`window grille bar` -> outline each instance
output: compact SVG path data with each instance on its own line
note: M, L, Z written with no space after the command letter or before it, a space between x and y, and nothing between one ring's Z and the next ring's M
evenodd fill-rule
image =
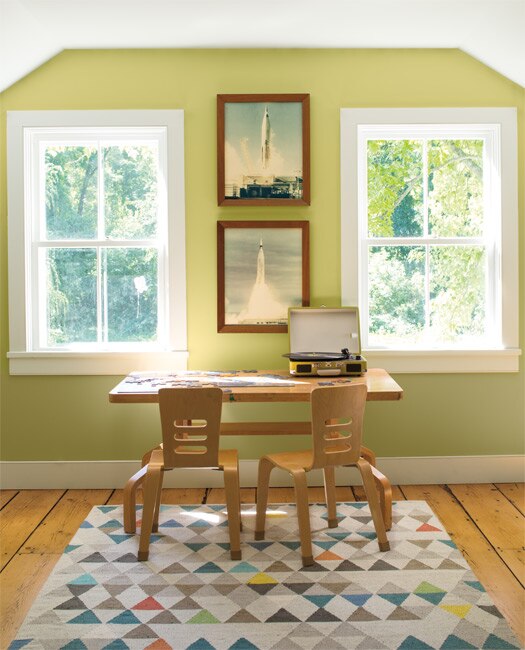
M481 237L416 237L406 238L402 237L392 238L369 238L365 239L368 246L412 246L433 245L437 246L441 245L460 246L486 246L487 242L485 238Z
M85 240L54 240L37 242L34 244L40 248L153 248L160 249L163 244L158 240L115 240L107 239L103 240L95 239L87 239Z

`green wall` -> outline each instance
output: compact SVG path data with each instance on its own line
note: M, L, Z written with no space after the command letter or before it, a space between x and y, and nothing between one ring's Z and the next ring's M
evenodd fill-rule
M340 305L340 241L339 112L341 107L516 106L519 114L521 338L523 346L525 300L523 290L524 229L525 90L458 50L100 50L63 52L0 95L1 122L0 135L1 402L1 460L136 459L160 436L155 405L109 405L107 393L121 377L9 377L6 356L8 348L5 138L6 111L48 109L185 109L185 138L189 368L286 368L282 353L288 349L286 334L216 334L216 221L220 219L309 219L311 230L311 304ZM520 373L472 375L396 375L406 394L401 402L369 403L365 424L366 442L380 456L515 454L524 453L525 411L525 375L522 361ZM311 150L312 202L310 207L274 207L218 208L216 201L216 94L221 93L264 93L308 92L311 97ZM302 419L308 417L305 405L226 405L225 419ZM262 452L304 445L304 439L235 438L243 458L257 458Z

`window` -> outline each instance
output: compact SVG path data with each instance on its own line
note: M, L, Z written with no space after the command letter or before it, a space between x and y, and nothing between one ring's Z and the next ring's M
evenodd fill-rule
M367 357L392 371L425 372L518 371L518 349L516 112L512 109L343 109L341 114L342 196L342 304L360 306L362 345Z
M13 112L8 114L9 215L10 371L15 374L112 374L137 369L186 367L186 333L183 171L183 111L51 111L47 112Z

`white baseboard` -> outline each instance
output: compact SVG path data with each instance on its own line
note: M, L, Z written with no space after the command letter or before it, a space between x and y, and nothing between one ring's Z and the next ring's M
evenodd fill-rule
M417 457L389 457L376 459L378 467L394 485L461 483L505 483L525 481L525 456L521 455L489 456ZM139 463L135 461L4 461L0 463L0 489L30 489L75 488L79 489L110 488L121 488L129 477L139 468ZM164 487L185 487L190 488L223 487L223 478L220 471L194 469L190 470L179 470L166 473ZM257 460L241 460L240 465L241 487L254 487L257 482ZM339 485L358 485L362 483L355 468L343 468L336 471L336 480ZM287 473L280 470L273 470L271 478L271 486L292 486L291 480ZM322 485L322 472L317 470L309 473L309 485Z

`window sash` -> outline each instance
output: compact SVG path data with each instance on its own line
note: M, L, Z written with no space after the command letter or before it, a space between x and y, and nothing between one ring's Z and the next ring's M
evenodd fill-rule
M499 222L498 211L494 209L491 199L496 191L494 174L490 172L494 167L494 157L498 147L498 129L492 126L438 124L426 125L409 124L388 126L383 124L361 126L358 130L358 230L359 236L360 306L362 329L361 334L363 348L382 349L371 344L370 325L370 306L368 254L372 246L421 246L425 248L425 322L424 331L428 333L430 326L430 275L429 262L431 246L477 246L485 248L485 276L486 280L485 303L485 335L480 339L476 339L476 345L483 341L488 345L493 345L496 339L501 339L501 316L496 307L498 303L498 290L496 261L497 231L494 222ZM483 237L436 237L429 233L428 180L428 141L437 140L482 140L484 144L483 151ZM378 237L369 235L368 188L368 143L372 140L417 140L423 143L422 175L423 181L423 235L411 237ZM462 349L466 346L465 342L452 342L446 347ZM403 346L416 350L422 346L416 343L407 341ZM433 341L432 347L438 349L443 346ZM487 215L495 215L497 219L489 219Z
M423 162L423 199L424 233L422 237L437 239L430 234L428 228L429 219L428 198L428 142L432 140L483 140L483 206L484 216L490 215L497 218L484 219L484 236L493 239L499 237L501 232L500 185L500 167L499 152L501 145L501 130L498 125L486 125L484 129L477 125L435 125L406 124L408 125L396 125L389 128L384 125L367 125L358 128L358 154L357 158L359 201L358 207L360 224L359 231L362 237L368 237L368 161L367 142L375 140L420 140L424 143Z
M165 245L167 228L166 163L167 163L166 128L80 128L60 129L52 128L27 129L25 133L26 147L30 157L28 164L33 173L27 178L26 193L32 197L30 214L32 239L30 246L32 253L29 259L29 274L31 278L30 346L33 351L71 350L88 349L111 350L126 344L131 349L139 350L151 347L151 342L107 342L108 295L103 283L101 262L103 250L114 248L134 248L138 249L155 248L157 252L157 337L153 345L167 346L166 315L166 269L168 262L168 251ZM145 240L122 238L105 238L105 211L104 176L102 151L105 147L127 145L134 146L155 144L158 153L157 166L157 213L156 236ZM45 261L41 253L45 248L64 249L90 249L96 251L97 265L97 343L80 342L57 346L50 345L47 318L47 275ZM51 146L95 146L98 152L97 161L97 237L85 239L51 239L47 237L46 210L46 179L45 150Z
M33 264L37 267L36 280L38 287L35 294L37 306L33 320L33 339L36 343L34 347L34 351L72 350L89 349L110 350L125 347L137 350L145 350L160 345L164 346L168 345L166 327L162 325L166 322L166 312L164 303L161 299L164 285L164 267L163 252L165 247L162 243L146 240L140 243L135 240L128 242L99 242L94 245L91 239L86 241L69 242L64 246L49 241L34 243ZM90 343L86 341L57 345L45 344L49 339L48 322L47 259L44 252L51 250L86 250L95 252L97 270L96 281L97 342ZM110 292L107 287L107 261L104 257L105 251L110 251L118 248L133 249L144 251L151 250L157 251L156 277L157 312L156 337L155 341L108 341L108 325Z
M484 244L484 240L469 240L469 244L462 241L451 243L450 241L438 244L434 241L414 242L408 245L404 243L395 243L393 247L424 248L425 252L424 291L423 289L425 323L421 337L425 343L423 344L408 340L400 345L407 349L428 349L429 341L434 349L444 348L449 349L468 349L482 345L490 347L496 336L495 331L497 327L493 312L489 309L492 303L494 282L492 282L488 270L490 257L487 248ZM484 334L477 336L471 336L454 342L440 343L430 338L432 305L431 294L431 271L432 249L444 246L452 248L469 247L476 247L482 249L484 261L485 294L484 303ZM366 330L363 330L366 342L363 346L371 350L378 350L385 349L384 345L372 343L373 339L378 337L371 334L369 330L370 312L369 268L367 264L363 272L363 295L367 297L364 303L362 321L366 322ZM363 259L369 259L369 249L384 246L374 241L364 245L362 255ZM404 337L400 336L397 340L402 341Z

